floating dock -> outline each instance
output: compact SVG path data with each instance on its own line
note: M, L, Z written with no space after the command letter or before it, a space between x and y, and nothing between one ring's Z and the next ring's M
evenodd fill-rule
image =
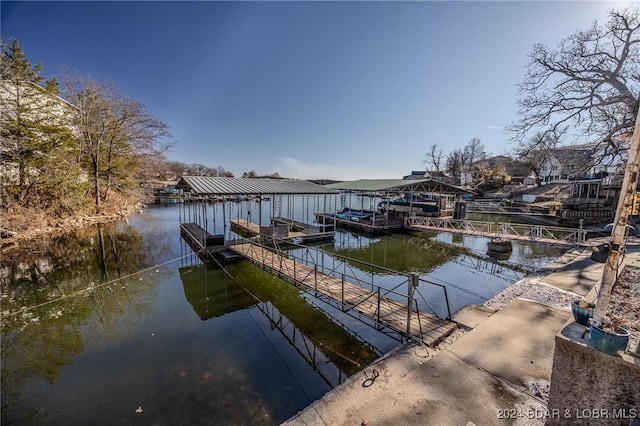
M203 260L212 260L216 259L225 262L242 259L233 251L227 248L223 235L213 235L195 223L180 223L180 235L196 254Z
M333 226L324 226L320 227L311 225L305 223L283 218L273 218L271 226L261 226L246 219L234 219L230 220L231 230L239 235L246 237L263 236L271 237L285 242L307 243L333 240L335 233Z
M316 221L322 225L332 225L352 230L361 231L372 234L403 230L404 226L404 220L402 216L393 217L380 214L366 218L351 216L340 217L335 214L325 213L315 213Z

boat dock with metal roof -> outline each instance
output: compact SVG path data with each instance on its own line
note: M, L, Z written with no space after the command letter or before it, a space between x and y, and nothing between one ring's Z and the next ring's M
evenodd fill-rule
M193 229L191 233L183 228L183 232L198 240L204 232L208 233L211 225L216 226L214 221L215 213L208 211L217 208L216 203L208 208L209 200L221 200L223 216L222 234L227 240L233 238L229 231L241 236L263 236L274 237L286 241L309 242L332 240L336 227L315 224L298 220L293 215L300 207L293 205L295 196L300 195L314 198L316 205L330 206L339 191L303 180L213 177L191 176L183 176L175 187L185 192L196 205L186 204L180 218L181 224L190 224L187 229ZM241 205L236 209L237 217L226 216L227 210L225 206L230 204L230 200L235 205ZM251 209L255 209L253 204L243 208L242 204L257 202L257 216L255 210L252 220ZM307 202L303 207L309 210L311 203ZM263 213L268 213L270 217L266 221ZM263 211L263 206L266 202L268 211ZM313 211L306 216L313 218ZM221 233L214 229L213 234Z
M456 204L463 196L474 194L467 189L430 179L362 179L360 180L335 183L325 186L340 192L340 208L330 212L325 211L316 213L316 222L323 224L333 224L337 226L369 233L382 233L401 230L405 228L405 216L426 214L441 217L454 216ZM402 208L394 209L393 197L401 194L407 197L407 205ZM416 200L419 196L429 198L429 212L423 211ZM353 199L353 195L360 197L361 209L356 208ZM365 207L363 201L364 197L368 197L369 205Z
M185 203L185 211L181 213L181 235L198 252L216 260L223 260L218 257L229 252L236 253L275 275L314 294L326 302L390 335L398 335L402 338L418 338L427 344L434 344L452 332L457 326L451 322L446 286L422 280L417 274L405 274L376 265L368 264L362 270L371 271L370 280L363 281L362 277L353 272L353 263L359 261L331 254L331 267L321 250L298 244L298 242L334 235L334 225L322 223L316 226L279 215L282 206L278 204L278 196L303 194L333 198L339 194L338 190L303 181L190 177L183 177L177 186L190 194L192 200L202 200L196 205ZM225 238L225 234L210 233L207 206L209 197L250 196L269 194L271 202L271 219L268 225L253 222L248 209L234 219L225 220L225 225L228 221L237 237ZM436 313L432 304L422 294L422 288L436 286L442 293L438 298L444 301L443 312ZM396 276L398 281L393 287L386 288L376 284L374 271L384 271L385 275ZM305 255L297 255L279 248L282 243L292 244ZM328 200L323 205L329 206L332 201ZM261 196L257 200L261 209ZM242 238L244 233L251 238ZM261 211L257 217L262 218Z

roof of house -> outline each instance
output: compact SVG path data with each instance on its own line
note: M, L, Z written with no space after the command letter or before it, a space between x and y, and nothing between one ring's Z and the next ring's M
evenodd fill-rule
M594 151L593 148L577 147L571 147L567 148L555 148L551 150L551 153L556 160L561 164L565 166L580 165L584 165L586 169L591 164Z
M223 177L183 176L178 182L176 187L198 195L256 195L267 194L271 195L280 194L337 194L336 190L304 180L284 179L235 178Z

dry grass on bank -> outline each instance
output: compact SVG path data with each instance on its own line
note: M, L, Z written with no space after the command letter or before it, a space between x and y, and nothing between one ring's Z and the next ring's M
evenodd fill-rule
M19 243L43 236L50 236L65 233L91 224L108 222L121 219L141 210L143 204L138 201L133 201L114 195L109 201L104 203L100 213L87 209L82 209L69 213L63 213L50 209L25 208L20 206L0 209L0 247L4 248L14 246Z

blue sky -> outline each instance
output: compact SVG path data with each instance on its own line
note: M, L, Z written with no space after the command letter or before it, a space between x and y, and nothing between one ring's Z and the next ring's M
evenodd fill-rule
M223 167L238 176L252 169L259 174L280 173L283 177L345 179L396 178L426 167L423 161L430 145L436 143L446 152L464 146L472 137L480 138L489 154L502 154L513 147L503 128L517 118L515 84L523 78L528 55L535 42L554 46L575 30L587 28L594 20L605 21L607 11L630 3L610 2L248 2L14 2L0 1L2 38L17 38L32 63L43 62L45 77L53 76L67 66L100 80L109 79L127 95L144 104L150 113L168 125L177 144L168 157L183 162Z

